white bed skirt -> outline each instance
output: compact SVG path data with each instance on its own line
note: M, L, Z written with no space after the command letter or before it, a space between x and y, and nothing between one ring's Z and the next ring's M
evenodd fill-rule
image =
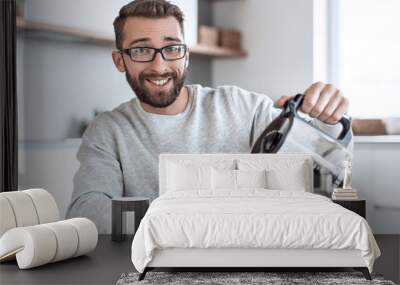
M318 249L226 249L222 249L172 248L171 249L155 250L153 259L146 267L367 267L366 262L362 259L360 250L340 250Z

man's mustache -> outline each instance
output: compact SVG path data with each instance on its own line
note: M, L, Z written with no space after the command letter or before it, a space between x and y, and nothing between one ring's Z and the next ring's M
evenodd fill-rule
M151 73L145 74L141 73L139 76L139 78L142 82L143 81L146 79L157 79L161 78L164 79L168 78L177 79L177 73L175 72L169 72L161 74L155 73Z

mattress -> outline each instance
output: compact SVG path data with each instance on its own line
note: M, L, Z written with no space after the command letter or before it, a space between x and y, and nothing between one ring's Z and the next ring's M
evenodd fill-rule
M236 191L225 191L209 193L205 191L193 190L168 192L153 201L138 229L132 243L132 261L136 269L141 273L152 260L156 250L179 248L180 249L310 249L359 250L366 266L371 272L375 258L379 256L380 252L369 226L364 218L334 203L326 197L307 192L261 189L253 188Z

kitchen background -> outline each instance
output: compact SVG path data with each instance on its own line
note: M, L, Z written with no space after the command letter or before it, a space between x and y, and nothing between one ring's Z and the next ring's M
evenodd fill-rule
M396 14L400 7L399 1L357 0L350 1L306 0L174 0L186 14L186 40L192 51L190 59L188 83L198 83L206 86L233 85L268 95L274 99L300 92L317 80L334 83L344 90L352 105L350 115L361 119L359 134L367 134L355 137L355 149L353 185L367 201L367 218L375 234L400 234L400 194L398 174L400 170L400 136L396 135L400 124L396 118L400 117L400 58L396 51L400 50L400 21ZM127 0L21 0L17 41L19 136L19 189L38 187L48 189L54 196L64 214L72 192L72 178L79 166L75 156L80 143L81 133L97 112L112 109L134 96L123 75L116 71L111 59L114 37L112 23L120 8ZM213 46L210 41L216 30L211 27L239 30L241 34L240 45L230 49Z

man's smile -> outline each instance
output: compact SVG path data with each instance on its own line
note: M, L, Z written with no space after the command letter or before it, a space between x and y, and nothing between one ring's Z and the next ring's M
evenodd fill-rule
M159 78L149 79L151 78L146 79L146 83L147 82L151 84L151 86L163 87L167 85L171 82L172 82L172 78L170 77L166 78Z
M167 84L172 78L170 77L166 78L148 78L145 80L155 85L159 86L163 86Z

